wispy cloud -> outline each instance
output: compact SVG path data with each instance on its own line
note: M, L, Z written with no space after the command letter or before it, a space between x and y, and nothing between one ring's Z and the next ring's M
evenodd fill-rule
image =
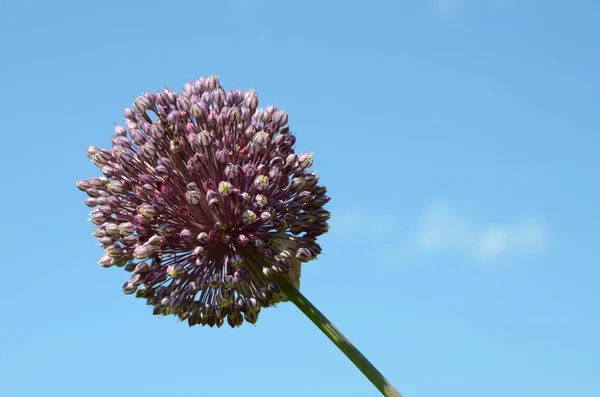
M386 213L377 214L371 213L369 214L356 210L334 214L330 222L332 229L337 234L346 236L349 235L361 234L368 237L377 237L389 235L394 230L394 221L393 217Z
M416 237L416 248L422 252L458 252L480 260L492 260L511 253L537 253L545 251L548 245L546 233L541 224L533 219L524 219L513 224L478 225L466 217L452 211L447 205L437 204L426 209L418 221L418 227Z

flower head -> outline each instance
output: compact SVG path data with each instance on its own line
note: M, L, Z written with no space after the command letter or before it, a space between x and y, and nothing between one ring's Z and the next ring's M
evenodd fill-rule
M260 309L286 299L275 280L283 275L299 286L301 263L315 258L322 251L315 238L328 230L329 212L322 208L329 200L324 186L319 186L317 177L307 169L312 165L312 154L294 154L295 136L289 132L287 113L272 106L258 109L258 97L255 91L232 90L226 93L216 77L212 76L186 84L181 94L168 89L155 93L149 92L136 99L131 109L124 110L126 127L116 126L111 149L89 148L86 154L105 176L78 181L77 187L91 196L84 202L93 209L91 219L96 226L94 233L105 251L99 262L103 267L120 266L133 274L123 287L126 293L145 299L157 315L173 314L193 325L221 326L225 321L234 328L244 322L256 323Z

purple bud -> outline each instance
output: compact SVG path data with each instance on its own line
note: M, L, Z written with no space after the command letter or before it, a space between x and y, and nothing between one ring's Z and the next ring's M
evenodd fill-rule
M156 248L152 245L148 244L144 244L135 248L133 255L138 259L145 259L153 255L154 253Z
M177 99L177 106L179 109L187 112L190 108L190 103L188 99L182 96L179 96Z
M267 287L270 293L271 292L273 294L277 294L281 292L279 285L275 282L270 282Z
M274 123L280 126L287 124L288 120L288 114L284 110L281 110L277 111L273 114L272 119Z
M91 185L88 180L81 180L77 182L76 185L79 190L84 191L88 190L91 186Z
M173 277L178 277L184 274L185 272L182 265L178 263L167 266L167 273Z
M262 207L268 204L268 198L265 196L261 194L257 194L255 197L255 200L254 200L258 206Z
M180 117L180 114L178 110L171 110L167 116L167 121L172 124L176 124Z
M293 154L288 155L286 159L285 164L287 166L293 166L296 164L297 160L297 155L292 153Z
M203 244L205 244L209 242L210 240L208 234L205 232L200 232L197 237L197 241Z
M126 130L123 126L117 125L116 125L114 130L117 137L126 137Z
M135 230L135 226L130 222L126 222L119 225L119 231L121 235L126 236L133 234Z
M203 109L201 105L198 103L196 103L191 106L191 113L194 117L199 118L204 114L206 113Z
M264 175L260 175L255 178L253 185L257 190L262 191L266 190L268 186L269 182L268 177Z
M267 132L263 131L259 131L254 135L253 140L255 143L262 147L266 147L269 141L269 135Z
M238 166L237 166L233 164L229 164L225 169L224 172L227 178L232 179L233 179L239 175L239 171Z
M112 236L117 235L118 235L120 230L118 225L114 223L109 223L104 228L107 234Z
M221 149L216 152L216 159L221 163L226 163L228 160L228 151L225 149Z
M114 259L109 256L105 254L100 258L99 263L101 266L106 268L110 267L114 264L113 260Z
M199 204L202 200L202 195L203 194L198 191L188 191L186 194L186 200L188 204L195 205Z
M311 166L313 161L312 155L306 152L302 152L298 157L298 166L303 169L305 169Z
M151 269L150 265L146 262L140 262L136 264L134 271L135 273L139 273L143 274L148 273Z
M235 107L230 109L229 109L227 113L227 117L229 121L234 122L239 120L241 115L240 112L241 111L237 108Z
M120 246L116 245L112 245L106 248L106 255L107 255L111 258L118 258L120 257L122 253L122 249Z
M239 234L237 238L238 243L243 246L247 245L249 242L249 238L242 234Z
M243 212L242 219L245 224L250 224L254 222L257 218L256 214L253 211L247 210Z
M312 254L308 249L304 248L299 248L296 252L296 258L301 261L304 262L308 261L314 258Z
M182 229L179 234L180 238L184 241L191 241L192 237L192 234L190 230L186 229Z
M124 191L124 187L122 183L118 181L112 181L114 182L110 182L107 186L110 191L117 194L125 192Z
M153 219L156 213L156 211L154 207L150 205L144 205L139 208L139 212L144 218L149 219Z
M132 109L128 108L124 109L124 115L126 119L134 121L136 119L136 115L134 111Z
M208 146L211 144L212 140L212 138L209 132L205 130L202 130L198 135L199 142L200 142L202 146Z
M256 109L258 105L258 97L256 93L253 89L252 89L245 94L245 100L244 102L246 106L252 110Z
M87 206L90 207L94 207L98 205L97 199L93 198L89 198L84 201Z
M219 84L217 77L214 75L212 75L207 79L206 84L206 88L211 91L215 89Z
M232 190L233 187L231 183L224 181L223 181L219 183L218 192L223 196L228 196L231 194Z
M216 88L218 89L213 90L212 94L212 98L214 102L218 103L222 103L225 99L225 95L224 91L220 88Z

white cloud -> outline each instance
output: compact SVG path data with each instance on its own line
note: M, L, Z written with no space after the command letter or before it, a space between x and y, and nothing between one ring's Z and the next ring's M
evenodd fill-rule
M533 219L525 219L514 224L479 226L468 219L456 213L446 206L441 204L430 206L419 219L418 226L416 244L418 250L424 252L457 252L482 260L492 260L510 253L537 253L545 251L548 245L546 233L541 225Z
M349 211L337 214L333 214L330 222L332 230L335 234L344 235L351 235L361 233L367 236L376 237L389 235L394 229L394 219L384 214L368 214L358 211Z

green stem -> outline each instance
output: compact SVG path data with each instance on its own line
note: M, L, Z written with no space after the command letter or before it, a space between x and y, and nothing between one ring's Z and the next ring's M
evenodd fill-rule
M389 382L368 360L322 313L285 277L279 277L277 281L282 292L341 350L384 396L389 397L403 397Z

